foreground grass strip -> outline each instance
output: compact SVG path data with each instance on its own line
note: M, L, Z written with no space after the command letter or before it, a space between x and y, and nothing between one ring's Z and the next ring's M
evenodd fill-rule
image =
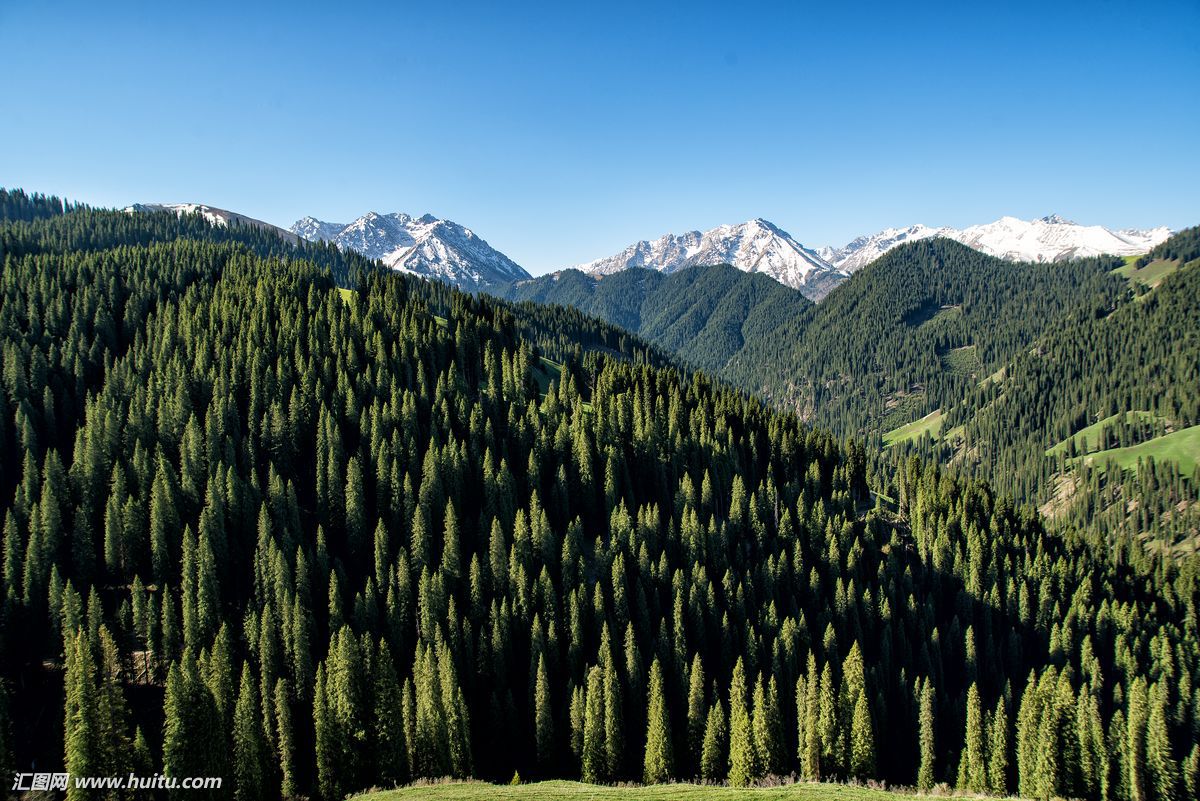
M548 781L517 785L496 785L480 782L461 782L416 785L385 791L379 791L359 797L373 801L407 801L419 799L433 801L626 801L748 801L901 801L920 797L912 794L850 785L802 782L773 787L745 788L688 784L671 784L644 786L599 786L567 781Z

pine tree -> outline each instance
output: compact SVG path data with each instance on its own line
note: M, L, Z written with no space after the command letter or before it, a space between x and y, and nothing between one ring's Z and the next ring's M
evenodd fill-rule
M875 772L875 737L866 692L861 692L855 702L851 724L850 765L851 775L864 780L873 777Z
M581 775L584 782L591 783L598 783L608 778L608 762L604 732L605 706L603 670L596 665L589 670L586 694L582 765Z
M196 663L190 651L186 651L181 661L172 664L168 672L164 709L163 774L169 777L181 777L225 775L227 770L227 735L210 691L200 677ZM197 796L197 792L178 789L171 794L181 798ZM220 794L214 791L211 796L215 797Z
M643 780L648 784L655 784L667 781L672 777L672 749L669 719L664 691L662 670L657 656L651 666L647 706L648 713Z
M843 731L839 721L839 706L831 664L827 661L823 666L819 682L820 696L818 700L818 728L821 751L820 760L822 775L840 774L844 768L843 753Z
M623 763L622 757L625 744L621 685L619 672L615 664L608 636L608 626L606 622L602 631L601 652L603 661L604 701L605 754L608 761L607 774L611 779L621 775Z
M95 776L102 774L101 725L98 716L98 695L96 685L96 667L86 632L79 630L69 638L65 677L66 696L64 730L66 770L74 776ZM71 782L67 787L69 800L89 798L89 792Z
M545 657L544 654L538 656L536 675L535 702L535 736L537 760L539 769L543 775L547 775L552 768L555 754L551 695Z
M375 774L378 782L384 786L394 785L405 781L408 775L408 758L405 738L402 702L402 690L395 670L390 651L384 641L379 640L372 666L372 694L373 704L371 724L372 728L371 745L374 751Z
M977 684L972 683L968 691L966 709L966 717L963 754L960 770L960 784L963 788L978 793L985 792L988 788L983 716Z
M1160 801L1172 801L1176 798L1180 777L1179 768L1172 756L1170 735L1167 724L1168 713L1164 686L1157 682L1149 691L1150 707L1145 735L1146 741L1146 772L1149 786L1154 797Z
M254 676L250 666L247 662L243 667L234 715L234 727L233 731L235 796L239 801L255 801L266 798L271 784L267 740L263 730L259 696Z
M321 799L340 799L344 795L340 762L340 736L335 718L328 699L325 663L318 664L314 688L313 712L317 790Z
M818 780L821 776L821 750L819 713L821 690L820 685L821 675L816 668L815 656L810 650L807 663L807 670L803 686L804 691L803 706L798 695L797 702L797 714L803 721L803 740L799 742L801 769L801 776L810 780Z
M1009 726L1004 697L1002 695L997 702L996 708L992 716L988 745L987 788L988 792L1003 796L1008 795Z
M692 659L689 680L687 718L687 740L688 752L692 761L689 767L697 776L700 765L698 761L702 753L708 713L705 708L705 677L699 652Z
M570 740L570 748L576 767L581 770L581 762L583 753L585 708L585 692L583 686L574 686L570 694L571 698L569 713L571 731Z
M733 671L730 689L729 766L728 780L731 787L747 787L759 774L750 711L747 706L747 695L745 671L743 659L739 656Z
M721 780L726 774L728 764L726 723L723 705L718 698L709 709L700 759L700 775L705 782L715 782Z
M451 579L458 579L461 575L460 534L457 518L453 502L447 501L444 517L444 526L443 549L441 559L441 569L444 574Z
M279 764L280 794L283 799L289 799L297 796L299 780L296 747L297 732L294 727L287 679L277 679L274 692L275 718L278 727L277 736Z
M919 765L917 777L917 788L924 793L932 789L935 783L935 746L934 691L930 679L918 680L919 708Z

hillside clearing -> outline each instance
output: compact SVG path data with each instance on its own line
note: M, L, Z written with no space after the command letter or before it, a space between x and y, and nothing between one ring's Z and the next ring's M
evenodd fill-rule
M1115 460L1124 469L1136 468L1138 460L1152 457L1158 462L1168 461L1177 463L1181 471L1189 476L1200 462L1200 424L1132 446L1101 451L1080 457L1097 464Z
M1116 424L1121 418L1122 414L1118 413L1105 418L1080 430L1073 435L1066 438L1046 450L1044 455L1051 457L1067 451L1072 440L1075 441L1077 450L1086 454L1091 452L1098 446L1100 437L1104 428ZM1130 411L1125 413L1126 422L1135 422L1155 418L1150 412L1142 411Z
M918 439L926 433L935 439L940 435L943 419L941 409L937 409L922 418L886 432L883 436L885 447L891 447L900 442Z
M1179 269L1179 260L1156 259L1140 269L1135 265L1140 256L1125 257L1125 264L1112 272L1118 274L1130 280L1135 281L1151 288L1157 287L1160 282L1169 274Z

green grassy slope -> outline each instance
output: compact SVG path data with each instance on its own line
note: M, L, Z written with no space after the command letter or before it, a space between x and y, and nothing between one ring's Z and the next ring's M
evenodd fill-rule
M1165 276L1179 269L1180 264L1178 260L1156 259L1141 267L1137 265L1141 257L1126 257L1124 266L1116 269L1114 273L1152 288L1157 287Z
M943 418L940 408L919 419L886 432L883 436L885 446L890 447L900 442L918 439L928 432L935 440L941 432Z
M1080 457L1094 463L1113 461L1125 469L1136 468L1139 459L1144 460L1152 456L1158 462L1175 462L1186 475L1192 473L1200 461L1200 424L1152 439L1137 445L1100 451Z
M1062 440L1046 450L1045 455L1049 457L1068 451L1072 440L1074 440L1077 450L1084 453L1089 453L1097 447L1099 438L1105 428L1113 425L1121 419L1120 413L1105 418L1080 430L1073 435ZM1125 421L1132 422L1153 419L1155 415L1145 411L1131 411L1125 413Z

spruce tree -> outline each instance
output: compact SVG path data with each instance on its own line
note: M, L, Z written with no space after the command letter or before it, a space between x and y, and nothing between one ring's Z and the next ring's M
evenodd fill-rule
M535 717L534 715L536 752L538 767L542 775L547 775L553 767L555 752L552 703L545 657L539 654L536 675L535 700Z
M804 740L799 743L801 768L800 772L802 777L814 781L821 777L821 755L820 722L819 717L821 690L820 685L821 675L816 668L815 656L810 650L807 663L807 671L804 681L804 696L802 708L798 697L797 715L803 718L803 728Z
M1004 697L1002 695L998 700L991 722L988 743L987 792L1003 796L1008 795L1009 735L1009 725Z
M743 660L740 656L734 666L730 688L729 761L728 781L732 787L744 787L749 785L759 773L756 756L750 709L747 704L747 694L745 670Z
M692 660L689 678L687 717L687 749L690 763L687 768L697 775L699 771L699 760L702 753L707 720L705 692L706 685L702 662L697 652Z
M340 735L335 717L329 704L325 664L318 664L314 688L313 713L315 744L316 780L316 789L321 799L340 799L343 795L343 779L340 762Z
M718 782L726 775L728 766L726 721L723 705L718 698L709 708L700 758L700 776L706 782Z
M584 782L598 783L608 779L608 758L605 750L606 744L604 733L605 707L603 671L597 666L593 666L589 672L586 692L582 764L581 776Z
M663 684L663 673L657 656L651 666L647 705L647 727L643 779L648 784L655 784L667 781L672 777L672 748L669 718Z
M964 745L960 770L960 787L978 793L984 792L988 789L987 768L985 757L985 737L982 707L977 684L973 683L969 687L967 697Z
M850 774L862 780L873 778L875 773L875 737L867 695L865 692L859 694L854 706L850 734Z
M67 772L75 776L96 776L102 773L102 761L101 724L98 718L98 693L96 685L96 668L88 638L82 630L78 630L69 639L64 681L66 690L65 717L64 725L65 759ZM70 782L67 789L68 798L73 801L90 797L89 791Z
M1165 689L1161 683L1156 683L1149 691L1150 707L1145 735L1146 741L1145 755L1148 784L1154 798L1164 801L1171 801L1176 798L1180 777L1178 765L1172 756L1170 734L1168 730L1167 719L1169 714L1165 696Z
M924 793L932 789L935 783L935 738L934 693L931 681L927 678L918 680L919 708L919 764L917 776L917 788Z
M382 786L391 786L405 781L408 776L408 758L405 737L402 704L402 692L389 649L384 641L380 640L377 646L372 666L372 691L371 746L374 752L375 775Z
M279 784L280 794L283 799L289 799L298 795L298 783L299 779L296 748L297 732L294 726L287 680L282 678L277 680L274 693L275 719L278 727L277 736L280 780Z
M233 726L235 797L240 801L258 801L267 797L271 783L270 779L271 773L267 742L263 727L257 686L250 666L247 662L243 667L234 715Z

